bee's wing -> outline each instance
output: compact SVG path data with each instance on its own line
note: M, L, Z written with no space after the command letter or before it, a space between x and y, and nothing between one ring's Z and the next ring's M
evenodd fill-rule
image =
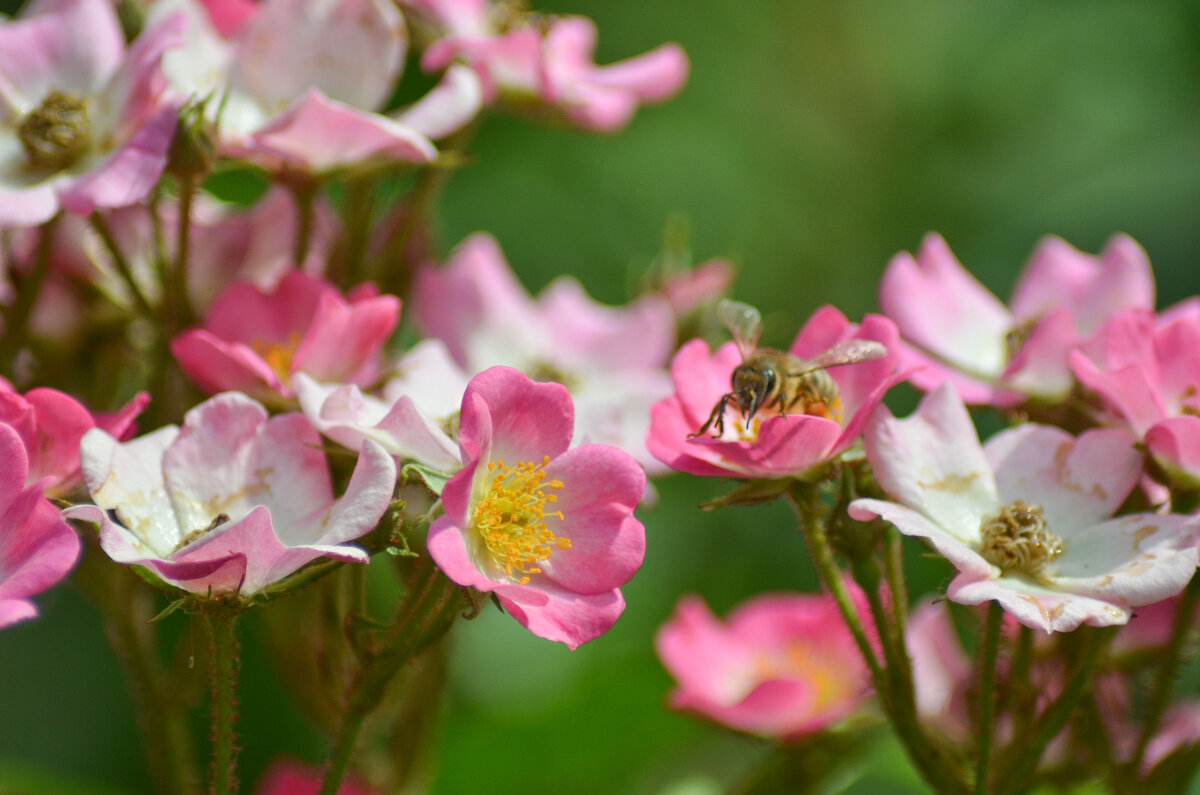
M799 372L790 372L789 375L796 375L811 371L840 365L851 364L879 359L887 355L887 348L881 343L871 340L850 340L836 344L830 348L813 358L805 361L805 365Z
M754 307L744 303L723 298L719 303L717 309L718 318L731 334L743 358L749 357L756 349L762 329L762 320L759 311Z

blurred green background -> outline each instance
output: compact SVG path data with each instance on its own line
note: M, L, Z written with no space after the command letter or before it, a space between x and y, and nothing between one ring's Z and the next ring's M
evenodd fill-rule
M786 345L814 307L833 302L854 318L875 309L875 282L893 252L914 249L927 230L941 231L965 265L1003 297L1038 238L1051 232L1092 253L1115 231L1128 232L1147 249L1157 272L1161 306L1192 294L1200 251L1200 16L1200 5L1180 0L965 2L961 0L879 0L718 2L714 0L593 0L539 7L545 11L587 14L600 26L599 62L628 57L671 39L682 43L693 62L690 83L676 101L642 111L625 133L611 138L540 128L507 117L488 120L470 148L475 162L450 181L439 220L442 251L476 229L493 232L532 291L562 273L573 273L599 299L618 303L657 253L668 216L690 219L693 257L729 256L740 269L735 295L764 309L767 344ZM649 536L645 567L625 589L628 609L612 633L573 652L531 636L493 609L452 632L452 677L439 731L434 793L706 793L723 791L760 761L769 748L665 711L670 682L652 653L652 636L682 594L697 591L721 614L753 593L814 587L805 551L783 506L702 513L696 506L727 484L675 476L660 482L660 506L640 512ZM53 791L74 780L82 792L147 790L131 703L91 608L74 588L62 586L40 597L43 618L0 632L0 780L42 769L55 775L32 790ZM241 777L248 790L266 763L280 752L319 762L322 740L288 704L251 631L244 661ZM894 750L884 745L853 790L920 791ZM947 572L912 551L923 589L944 586ZM176 631L205 644L202 628L176 613Z

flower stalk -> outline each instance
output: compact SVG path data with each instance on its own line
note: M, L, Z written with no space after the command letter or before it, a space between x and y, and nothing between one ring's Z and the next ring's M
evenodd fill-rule
M979 651L979 694L976 753L976 792L982 795L990 791L990 767L996 694L995 681L1000 633L1004 612L997 602L990 602L988 608L984 632Z
M210 674L211 698L210 707L212 754L210 770L210 791L216 795L230 795L237 792L238 784L236 769L238 751L235 727L238 717L238 679L240 672L240 644L237 637L237 620L241 609L221 601L206 614L211 640Z

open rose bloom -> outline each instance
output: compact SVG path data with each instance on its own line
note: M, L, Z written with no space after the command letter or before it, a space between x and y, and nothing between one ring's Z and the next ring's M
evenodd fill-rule
M189 412L182 428L170 426L121 444L99 428L84 436L81 455L85 482L96 505L70 508L69 517L100 524L100 545L116 562L145 566L166 582L194 594L254 594L323 555L359 564L369 561L366 551L349 543L372 530L389 504L397 472L390 455L369 441L364 444L345 495L335 500L318 435L299 413L268 418L263 407L241 394L229 393L211 399Z
M946 381L953 383L967 404L1015 405L1029 399L1052 403L1063 401L1074 385L1068 359L1070 350L1097 330L1107 318L1129 308L1153 308L1155 287L1147 255L1136 242L1124 235L1115 236L1098 257L1084 254L1057 237L1047 237L1035 250L1019 279L1008 307L961 266L941 235L929 234L915 257L903 251L888 264L879 288L879 301L885 313L894 320L906 344L901 350L904 366L914 368L910 379L916 387L929 391Z
M575 647L608 631L626 606L619 589L640 568L645 550L645 529L632 515L645 489L645 474L628 454L606 445L586 445L570 449L573 427L572 403L565 388L555 383L535 383L514 369L495 366L472 379L463 398L459 437L464 468L446 483L442 497L446 512L429 529L428 548L432 558L451 580L485 593L494 593L505 610L536 635Z
M1200 517L1169 514L1136 514L1111 518L1142 477L1142 457L1128 432L1117 429L1091 430L1076 438L1057 428L1029 423L1001 432L982 447L958 393L947 383L926 397L912 417L898 421L883 407L866 432L866 451L879 483L893 500L859 499L850 505L850 516L863 520L878 516L895 525L902 533L928 539L959 571L946 593L954 601L972 605L994 600L1025 625L1049 632L1072 630L1084 622L1097 627L1127 623L1135 606L1156 603L1181 591L1195 573Z
M889 388L903 378L895 373L897 338L895 326L884 317L868 315L861 325L851 323L834 307L824 307L816 312L800 332L788 353L801 359L816 357L837 343L853 340L869 340L881 343L889 354L871 361L828 368L827 373L836 385L835 399L806 407L808 413L797 412L783 415L774 407L757 411L748 424L734 399L726 405L722 431L698 434L724 395L731 391L731 376L743 359L735 343L728 343L713 353L702 339L684 344L670 365L676 393L653 406L647 446L653 454L673 469L699 475L750 478L804 477L851 447L859 438L868 418Z
M722 623L698 596L681 599L671 619L658 630L655 643L660 659L679 684L670 696L671 707L696 713L737 730L780 739L796 739L826 729L855 711L870 692L865 664L830 595L759 595L741 605ZM860 610L866 610L865 598L858 589L853 590Z

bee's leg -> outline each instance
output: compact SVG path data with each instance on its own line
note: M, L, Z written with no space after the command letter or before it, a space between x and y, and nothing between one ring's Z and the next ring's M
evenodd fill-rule
M716 433L714 438L721 436L724 432L724 412L729 400L733 397L733 393L727 393L718 401L709 417L703 425L697 432L689 434L687 438L693 438L704 435L716 423Z

